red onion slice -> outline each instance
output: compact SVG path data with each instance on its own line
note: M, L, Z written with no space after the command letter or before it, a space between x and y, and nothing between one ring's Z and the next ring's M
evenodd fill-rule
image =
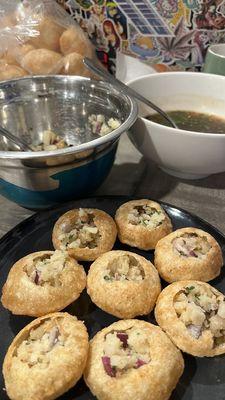
M35 272L34 282L37 286L39 284L39 280L40 276L37 270Z
M103 356L102 359L103 364L105 371L110 377L114 377L116 376L116 372L114 368L112 368L111 363L110 357L106 356Z
M117 332L117 338L119 338L119 339L122 343L123 344L123 348L126 349L128 346L128 342L127 344L128 338L128 334L121 332Z
M148 363L140 359L138 359L136 363L136 368L138 368L142 366L147 364Z
M102 125L101 123L97 122L95 131L97 132L95 133L100 133Z
M198 258L196 257L198 257L196 253L195 253L192 249L189 253L190 256Z

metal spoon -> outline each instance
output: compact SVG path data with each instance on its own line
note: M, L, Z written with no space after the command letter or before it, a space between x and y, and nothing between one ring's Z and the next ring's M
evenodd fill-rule
M13 134L4 128L5 127L0 126L0 134L4 136L19 147L22 151L33 151L31 147L22 139L17 137Z
M98 66L90 59L86 57L82 60L87 68L112 84L122 90L126 93L132 97L134 97L154 110L165 118L170 124L173 128L177 128L177 126L167 113L162 110L157 106L137 92L126 85L109 73Z

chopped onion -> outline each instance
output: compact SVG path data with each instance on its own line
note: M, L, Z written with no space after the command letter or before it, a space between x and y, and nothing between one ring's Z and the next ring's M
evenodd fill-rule
M40 277L38 272L36 269L35 273L34 282L37 286L39 283L39 279Z
M196 339L198 339L201 335L202 327L198 325L190 324L191 325L187 326L187 329L192 336Z
M128 346L128 342L127 344L128 339L128 335L125 333L121 332L117 332L117 337L119 338L123 345L123 347L125 350Z
M102 359L103 364L105 371L110 377L114 377L116 376L116 372L115 369L112 368L111 363L110 357L106 356L103 356Z
M142 366L147 364L148 363L140 359L138 359L136 364L136 368L138 368Z
M58 327L55 327L50 331L49 336L49 350L51 350L56 343L57 343L58 339L60 333Z

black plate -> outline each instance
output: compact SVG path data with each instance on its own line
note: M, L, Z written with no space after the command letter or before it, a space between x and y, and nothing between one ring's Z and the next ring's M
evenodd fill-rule
M114 216L116 209L124 202L132 199L125 197L103 197L78 200L49 211L38 213L19 224L0 240L0 286L2 287L7 277L10 268L16 260L32 252L41 250L52 249L51 236L52 229L55 222L61 214L72 208L85 207L99 208ZM213 358L196 358L191 356L185 355L185 371L180 381L172 395L172 400L225 400L225 356L220 356ZM99 330L117 320L118 319L102 311L93 304L85 292L80 298L66 309L69 312L76 315L86 323L90 336L92 336ZM225 256L225 237L215 228L203 220L185 211L169 205L161 203L172 220L174 229L189 226L200 228L211 234L219 243L222 248L224 258ZM33 318L17 316L14 316L0 305L0 359L1 365L8 347L14 337ZM60 398L62 400L81 400L94 399L82 380L74 388ZM121 244L117 242L114 249L128 249L138 253L153 261L153 252L140 251ZM225 294L225 281L224 276L225 270L222 275L211 283ZM4 400L8 399L4 387L3 378L1 374L0 391L0 399ZM149 315L146 320L154 322L152 315Z

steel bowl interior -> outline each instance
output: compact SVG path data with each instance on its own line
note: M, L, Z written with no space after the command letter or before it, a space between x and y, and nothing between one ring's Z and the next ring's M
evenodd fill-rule
M30 152L22 152L6 140L5 136L0 136L0 158L23 159L37 159L61 156L100 146L116 139L136 121L138 111L136 102L106 82L97 81L77 76L35 76L7 81L0 84L0 124L15 135L24 139L30 144L39 144L44 130L52 130L67 140L71 147L54 151ZM107 119L112 117L121 120L122 125L110 133L102 137L93 134L88 127L88 117L92 114L104 114Z

